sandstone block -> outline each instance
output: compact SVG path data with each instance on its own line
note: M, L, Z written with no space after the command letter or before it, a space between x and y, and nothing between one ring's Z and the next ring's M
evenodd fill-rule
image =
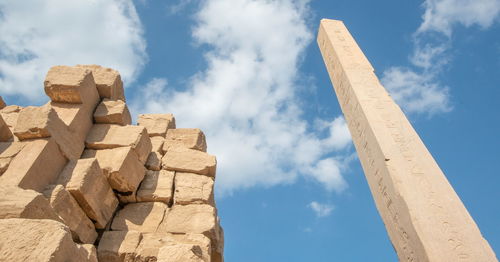
M137 189L136 191L123 193L117 192L115 192L118 199L121 205L122 204L136 203L137 201Z
M7 124L4 120L2 116L0 114L0 142L4 142L9 141L13 138L12 133Z
M47 139L40 139L27 142L20 152L18 153L10 163L9 167L0 178L0 184L18 186L25 189L32 189L39 192L43 191L47 185L54 183L60 172L66 164L67 160L60 151L56 142L51 138Z
M175 148L172 148L166 153L162 159L162 165L164 169L175 171L184 172L194 173L208 176L215 177L216 169L216 157L203 152L196 150L178 147Z
M195 149L201 151L206 152L207 148L206 139L204 133L200 129L192 128L180 128L178 129L169 129L167 132L165 141L162 150L163 153L167 152L169 148L174 147L183 147L191 149Z
M215 206L214 197L214 179L206 176L190 173L176 172L174 186L175 184L174 201L174 205L202 204L207 204Z
M42 219L2 219L0 222L0 259L3 261L26 261L49 262L84 261L88 253L84 250L79 248L72 240L71 235L67 227L62 223L50 220Z
M21 151L25 144L26 143L18 142L0 142L0 175L1 175L7 170L10 163L15 156Z
M68 226L72 234L74 240L82 243L93 244L97 237L94 225L81 208L77 202L70 193L61 185L51 185L44 191L44 195L48 198L50 205L65 225Z
M169 255L167 254L161 254L160 249L166 246L189 245L192 247L196 247L197 254L204 259L201 261L210 261L210 252L211 248L209 239L203 235L199 234L180 234L158 233L143 233L143 237L139 245L136 250L136 254L135 261L171 261L169 260L161 260L160 255Z
M137 193L137 202L163 202L170 205L173 195L173 190L174 172L172 171L162 170L160 171L147 171L146 175L143 180Z
M7 170L10 163L12 159L13 158L0 158L0 176Z
M85 68L91 70L94 77L95 83L99 94L101 98L107 98L113 100L120 100L125 101L123 85L119 72L110 68L102 67L98 65L77 65L77 67Z
M0 97L0 109L4 109L2 108L6 107L6 104L1 96Z
M92 244L84 244L80 245L77 245L80 251L85 254L84 256L84 260L82 261L89 262L98 262L97 257L97 252L96 247Z
M219 237L216 209L209 205L174 205L167 213L165 218L160 225L158 229L159 234L165 232L178 234L187 233L193 233L202 234L210 238L213 242L217 242Z
M127 106L124 101L120 100L114 100L104 99L98 106L94 114L94 122L102 124L115 124L124 126L131 124L131 116Z
M2 117L4 121L9 128L12 133L13 133L14 128L17 123L17 119L20 111L22 107L14 105L10 105L2 109L0 109L0 114ZM13 136L14 141L18 140L16 136Z
M98 256L98 261L115 262L125 262L134 261L136 254L136 249L140 242L142 238L142 234L140 232L132 231L105 231L101 239L97 250Z
M128 126L123 126L104 124L94 125L87 137L86 142L87 149L111 149L113 148L130 146L135 151L138 156L140 161L144 164L151 151L152 147L151 141L144 127L127 125Z
M159 249L158 254L157 261L182 262L207 262L203 258L203 253L200 247L196 245L188 244L174 244L172 245L168 245L164 246Z
M162 154L162 155L164 154L162 150L163 145L165 140L166 139L160 136L152 136L154 137L149 137L151 138L152 148L152 152L158 152Z
M18 122L14 129L14 133L21 141L29 139L53 137L58 144L60 149L67 158L72 159L78 159L83 151L84 147L83 141L77 141L69 129L63 121L58 116L55 110L51 107L50 103L45 105L40 107L35 107L31 106L23 108L20 112L18 118Z
M151 232L155 232L163 218L169 207L164 203L158 202L145 202L143 203L134 203L128 204L121 210L117 213L112 223L111 228L114 231L128 231Z
M95 107L98 100L98 94L92 73L90 70L84 68L64 66L55 66L50 68L45 78L44 85L46 94L50 97L53 102L69 103L76 104L92 104L92 107Z
M162 156L160 153L156 152L151 152L145 164L145 167L149 170L159 171L161 168L162 164L161 162Z
M167 130L175 128L175 117L171 114L141 114L138 118L137 122L139 126L144 126L147 130L149 136L158 136L165 137Z
M92 159L82 159L75 161L71 161L64 169L61 173L57 182L65 186L65 187L72 195L90 219L94 220L95 227L100 229L104 228L112 216L117 207L118 202L106 178L102 173L102 171L96 159L90 158Z
M46 219L59 220L58 216L51 207L50 204L43 195L32 190L26 190L12 186L0 186L0 219L15 218L40 219Z
M136 191L140 183L145 176L146 170L142 163L141 163L131 147L118 147L118 148L103 150L86 150L81 158L95 157L108 180L111 187L122 194Z
M60 119L65 123L68 128L72 138L74 142L80 146L84 147L84 143L88 133L93 125L93 113L95 108L91 105L83 104L68 104L51 102L51 106L57 114Z

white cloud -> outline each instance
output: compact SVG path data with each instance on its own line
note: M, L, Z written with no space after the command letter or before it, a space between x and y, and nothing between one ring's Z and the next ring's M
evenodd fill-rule
M306 25L305 20L308 13L308 1L285 0L281 1L252 0L212 0L202 2L199 12L195 16L196 24L192 31L196 43L212 48L205 55L208 65L206 70L195 75L184 91L175 92L164 79L155 79L140 89L141 93L131 107L135 112L173 112L179 127L198 127L205 131L209 145L209 152L215 154L218 160L217 186L222 193L259 185L268 186L284 183L293 183L298 176L312 178L323 184L326 189L340 192L347 186L341 175L343 151L350 143L350 136L344 120L340 117L329 121L318 120L322 125L316 131L305 119L296 92L299 87L296 81L300 74L297 69L306 46L311 42L313 35Z
M452 27L456 24L460 24L466 27L477 25L483 28L487 28L491 26L500 13L500 0L427 0L424 2L425 12L423 16L423 21L417 32L422 33L430 31L434 31L442 33L450 37L452 33Z
M414 46L413 53L410 57L410 62L415 67L392 67L386 70L383 74L382 82L388 89L391 94L404 110L411 113L421 113L432 114L448 112L452 109L449 88L439 82L438 78L444 66L449 64L450 58L447 52L452 46L452 37L453 28L457 25L468 27L477 25L484 29L489 27L498 19L500 12L500 0L425 0L423 4L425 10L421 24L413 36Z
M325 217L329 216L334 209L335 208L331 205L327 204L322 204L315 201L313 201L307 206L313 210L317 217L322 218L320 217Z
M138 17L133 2L128 0L112 1L77 1L51 0L45 1L27 0L25 1L0 1L0 92L4 95L19 96L24 99L40 102L45 98L43 91L43 80L48 69L53 65L98 64L114 68L120 71L125 82L133 81L146 61L145 42L142 35L142 26Z
M383 73L382 81L392 96L397 102L402 107L408 112L413 113L426 113L431 114L446 112L450 111L452 108L449 102L449 92L447 87L439 86L435 82L433 75L422 73L417 73L406 68L392 67Z

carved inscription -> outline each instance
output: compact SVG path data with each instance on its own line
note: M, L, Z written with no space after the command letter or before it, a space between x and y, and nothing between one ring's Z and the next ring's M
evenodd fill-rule
M486 261L497 261L494 256L482 254L484 250L491 250L482 237L474 223L466 222L471 217L456 218L457 214L462 215L467 212L458 198L454 200L455 195L439 168L432 164L432 158L403 114L379 82L370 65L344 26L337 24L321 25L318 42L343 113L345 117L373 195L395 248L401 261L429 261L431 257L448 261L477 261L477 254L484 255ZM426 244L425 239L440 239L437 246L432 240ZM475 232L476 236L463 235L465 232ZM450 194L443 198L442 193ZM471 245L475 245L475 252ZM469 227L469 231L463 229Z

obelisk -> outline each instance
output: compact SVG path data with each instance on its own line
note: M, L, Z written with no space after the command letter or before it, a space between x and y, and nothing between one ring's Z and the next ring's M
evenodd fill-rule
M346 28L342 21L323 19L321 21L317 40L341 108L346 120L365 174L378 210L384 222L386 229L400 261L426 261L441 262L474 261L487 262L498 261L493 251L441 170L401 110L381 84L375 74L373 68Z

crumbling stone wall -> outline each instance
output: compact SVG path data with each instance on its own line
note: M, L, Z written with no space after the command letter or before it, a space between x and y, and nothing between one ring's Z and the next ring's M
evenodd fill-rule
M223 235L214 201L214 182L216 170L216 158L206 153L207 147L204 133L198 129L176 128L174 115L170 114L140 114L136 125L132 125L131 116L126 104L121 78L117 71L94 65L58 66L50 68L44 82L45 92L51 101L40 107L7 105L0 96L0 261L215 261L223 261Z

